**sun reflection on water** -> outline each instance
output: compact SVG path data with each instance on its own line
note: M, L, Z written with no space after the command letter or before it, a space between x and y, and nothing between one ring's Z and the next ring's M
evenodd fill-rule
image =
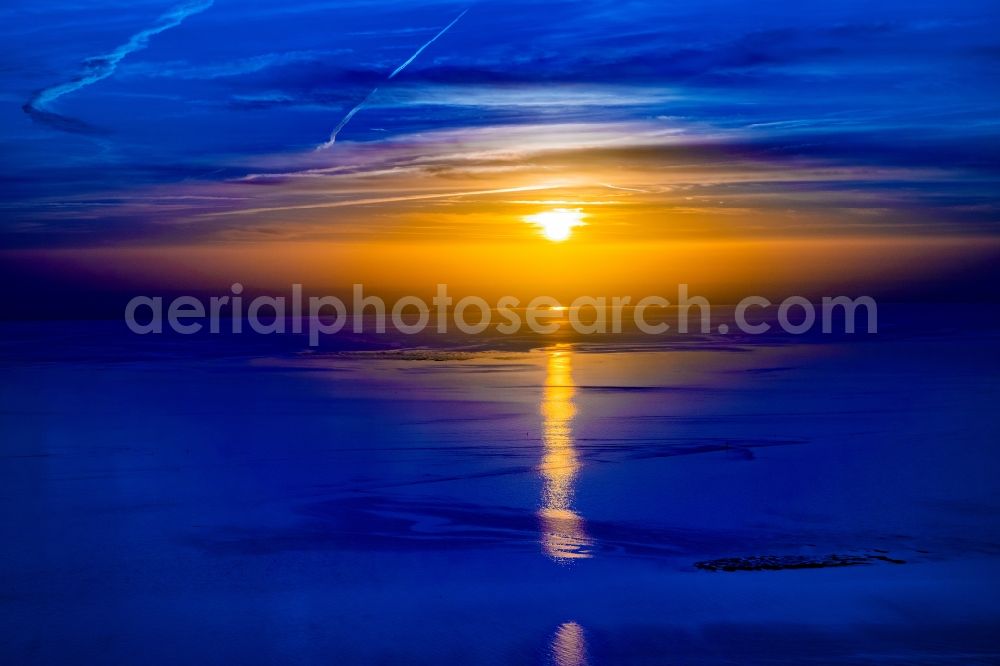
M544 453L539 469L543 480L542 505L538 515L541 523L541 543L543 551L556 561L589 558L592 543L586 532L584 519L572 509L574 484L580 465L576 452L572 426L576 411L574 401L575 387L572 376L572 352L569 345L556 345L548 350L546 380L540 410L543 420L542 436Z
M556 666L586 666L587 662L586 644L584 630L578 623L570 621L562 624L558 627L551 642L550 651L552 663Z

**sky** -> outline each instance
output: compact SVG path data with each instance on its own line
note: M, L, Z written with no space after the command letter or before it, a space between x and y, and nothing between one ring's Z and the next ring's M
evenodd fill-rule
M0 57L0 208L1 270L8 276L161 286L235 281L274 284L308 278L329 284L367 279L389 287L447 279L483 285L517 279L544 283L553 266L572 283L590 276L631 286L621 272L642 274L644 286L667 279L740 282L782 267L793 277L848 270L855 281L883 271L887 256L897 283L924 266L923 282L965 266L990 266L996 256L1000 167L1000 5L993 1L737 2L730 0L659 2L573 0L548 2L272 1L15 1L0 9L5 48ZM556 249L524 218L558 207L579 210L587 223ZM663 256L690 273L662 273ZM705 257L726 268L707 271Z

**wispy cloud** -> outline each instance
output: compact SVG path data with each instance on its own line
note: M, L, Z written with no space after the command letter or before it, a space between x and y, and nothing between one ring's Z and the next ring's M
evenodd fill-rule
M187 80L213 80L240 76L260 72L270 68L303 63L317 62L321 59L352 53L350 48L330 50L306 50L260 54L228 61L204 64L196 64L185 61L157 62L142 62L125 65L120 69L119 78L157 78Z
M202 216L207 217L220 217L238 215L247 215L298 210L306 210L351 207L391 203L395 203L499 194L539 191L557 189L563 185L559 183L545 183L536 185L465 191L456 191L440 193L407 195L384 197L343 200L319 203L245 209L208 213Z
M90 58L84 62L85 70L82 74L69 81L46 88L36 94L21 108L34 119L65 131L81 131L93 128L82 121L61 115L51 110L51 105L60 98L111 76L116 70L120 62L130 54L146 48L151 37L177 26L190 16L203 12L213 5L214 0L196 0L176 6L160 16L156 23L152 26L132 35L127 41L106 54Z

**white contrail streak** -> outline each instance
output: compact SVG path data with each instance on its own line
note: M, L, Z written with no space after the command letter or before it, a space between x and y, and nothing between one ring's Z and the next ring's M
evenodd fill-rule
M421 53L454 26L469 10L467 9L460 13L456 18L416 51L409 59L402 64L388 76L389 81L392 79L416 59Z
M408 66L425 50L453 27L469 11L467 8L418 49L414 52L412 56L399 66L387 77L387 81L391 80L404 70ZM339 133L364 106L377 91L377 87L370 91L361 102L351 109L332 131L328 140L317 147L317 151L328 148L334 144Z
M243 209L206 213L199 216L207 218L237 216L296 210L324 209L417 201L510 193L528 192L555 189L561 187L560 183L545 184L470 191L457 191L441 193L408 195L335 201L329 202Z
M351 109L343 118L333 130L328 141L317 147L317 150L327 148L333 145L337 136L340 132L349 122L364 106L373 95L378 91L378 87L371 90L363 99L363 100Z
M36 94L24 107L29 114L33 111L46 111L51 104L59 98L109 77L115 72L119 63L130 54L146 48L151 37L170 29L179 25L189 16L200 13L212 6L214 0L194 0L177 6L160 16L155 25L133 35L128 41L106 54L88 59L86 63L88 70L82 75L70 81L47 88Z

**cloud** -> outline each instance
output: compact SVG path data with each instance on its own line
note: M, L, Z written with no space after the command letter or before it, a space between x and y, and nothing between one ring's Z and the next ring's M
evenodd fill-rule
M112 75L113 79L81 95L96 121L116 129L109 139L48 135L23 118L0 128L0 148L10 157L0 169L4 230L47 227L53 240L87 227L95 237L209 237L221 228L292 227L336 236L350 220L356 234L383 223L404 227L423 214L420 229L436 230L433 214L497 203L489 196L437 197L576 177L577 189L544 193L554 201L614 199L613 226L638 237L659 227L628 224L629 209L642 208L650 218L700 209L735 221L737 212L783 208L810 212L786 224L808 231L820 217L830 225L840 210L845 227L861 223L861 210L873 226L919 219L948 233L998 222L998 92L990 83L996 56L996 3L981 0L943 5L928 2L820 3L796 14L778 3L744 4L732 1L665 3L590 0L482 3L454 25L467 3L453 0L311 0L287 3L217 3L209 14L164 37L152 37L180 20L180 14L154 22L158 9L183 0L144 0L140 9L119 2L58 0L45 8L9 13L11 46L0 60L0 75L17 105L54 80L24 107L34 120L80 136L102 131L83 120L59 115L65 97ZM71 82L80 44L115 45L146 24L150 27L107 55L91 59ZM315 145L332 133L338 149L315 152ZM335 211L295 208L336 202ZM186 39L205 25L206 40ZM181 14L209 4L187 2ZM242 208L263 211L242 218Z
M60 98L109 77L114 74L120 62L130 54L146 48L151 37L177 26L190 16L203 12L213 5L214 0L194 0L173 8L161 16L154 25L131 36L128 40L107 54L90 58L84 61L84 72L69 81L46 88L35 94L22 108L33 119L64 131L82 131L90 126L81 121L58 114L50 109L51 105Z
M96 126L79 119L40 109L29 102L22 106L23 111L35 121L64 132L87 135L100 135L107 134L107 130Z
M316 63L324 59L351 53L352 49L344 48L332 50L306 50L260 54L228 61L205 64L192 63L185 61L136 63L122 67L119 76L123 78L159 78L185 80L211 80L244 76L269 69L291 65L299 66L303 63Z
M299 210L309 210L363 206L390 203L398 203L439 199L450 199L475 196L539 191L557 189L561 184L553 183L543 183L543 184L481 190L474 190L432 193L342 200L337 201L258 208L247 208L236 210L203 214L205 218L237 215L248 215Z

